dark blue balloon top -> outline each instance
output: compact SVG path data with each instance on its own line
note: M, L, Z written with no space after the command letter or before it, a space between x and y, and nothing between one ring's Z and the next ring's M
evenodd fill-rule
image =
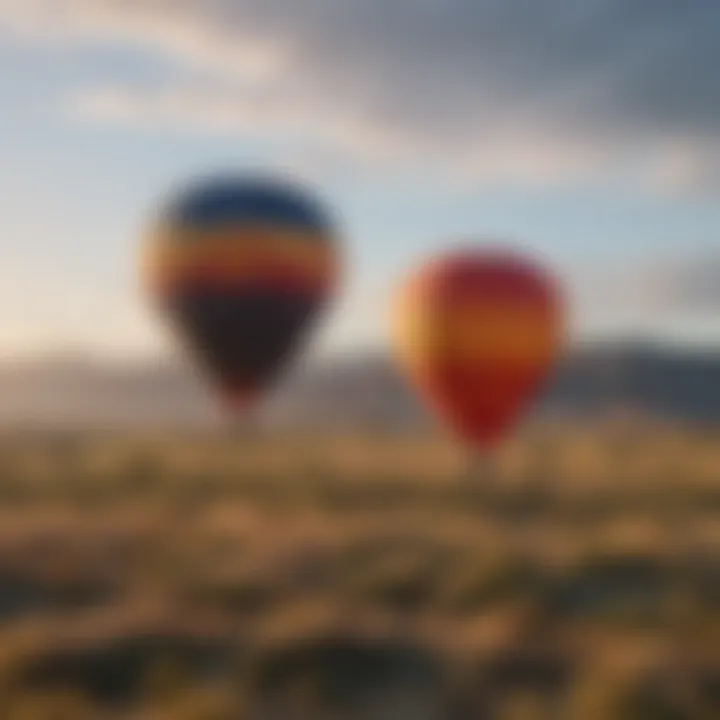
M181 194L169 208L165 218L172 224L207 229L217 226L233 224L268 224L289 226L313 234L329 234L330 222L319 205L298 187L288 183L264 179L260 180L247 178L220 178L192 187Z

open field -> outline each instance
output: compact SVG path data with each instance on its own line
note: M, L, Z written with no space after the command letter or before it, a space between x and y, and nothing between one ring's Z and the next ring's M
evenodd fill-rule
M345 718L358 719L659 720L720 718L720 434L655 429L628 435L577 429L520 438L504 449L494 468L471 474L458 450L436 437L237 438L194 435L3 436L0 440L0 717L21 720L112 718L185 720Z

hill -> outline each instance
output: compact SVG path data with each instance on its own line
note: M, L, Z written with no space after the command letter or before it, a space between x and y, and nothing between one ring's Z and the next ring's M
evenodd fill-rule
M209 427L222 420L210 393L188 368L178 363L113 364L84 357L64 357L0 364L0 424L8 427L63 427L107 425ZM536 416L597 418L623 410L663 420L714 424L720 422L720 352L694 352L646 344L618 344L578 348L562 365L536 408ZM390 359L376 352L330 359L314 365L307 365L290 374L271 397L263 410L263 419L272 425L347 428L367 427L408 428L425 425L429 420Z

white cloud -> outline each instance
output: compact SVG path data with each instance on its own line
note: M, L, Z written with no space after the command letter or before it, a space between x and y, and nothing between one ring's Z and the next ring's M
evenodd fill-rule
M94 44L98 46L114 43L163 56L186 65L253 82L265 81L281 71L290 61L287 45L271 34L263 35L256 26L244 28L242 24L228 23L227 3L207 0L0 0L0 22L10 31L28 40Z
M713 252L699 253L673 258L666 258L663 262L658 262L647 272L644 285L647 294L655 308L659 311L686 313L715 317L720 313L720 248Z
M581 182L607 179L664 192L716 188L720 173L720 96L712 69L720 60L716 40L720 14L706 3L689 0L680 9L653 5L640 14L617 0L601 0L588 6L572 0L549 0L544 4L520 0L423 0L405 0L390 4L380 0L264 0L0 0L0 25L27 38L99 45L110 42L156 55L185 70L185 80L166 88L108 86L88 89L70 100L82 117L143 125L174 125L199 131L299 141L324 153L408 171L423 167L435 167L440 175L472 183L533 184Z
M302 142L307 148L305 158L351 162L387 170L419 171L430 166L442 179L473 185L547 185L590 181L609 176L616 182L642 186L661 193L691 192L716 182L720 159L714 150L691 140L642 147L623 141L610 141L558 132L554 127L540 128L531 124L512 127L490 126L477 136L429 137L415 132L412 127L393 127L327 103L321 98L284 97L231 87L188 86L152 91L128 87L109 86L84 91L73 98L71 112L81 119L156 128L171 127L250 138Z
M73 99L72 111L81 118L98 121L160 127L173 126L236 136L291 139L344 152L356 158L376 159L409 158L415 147L407 135L373 123L326 103L320 98L313 100L284 90L280 93L264 92L236 86L212 87L200 85L152 91L123 87L108 87L82 92Z
M717 319L720 314L720 250L709 249L686 254L677 252L651 258L642 263L634 262L620 266L616 264L603 266L575 268L567 275L576 326L581 329L606 328L616 332L624 330L631 334L649 330L665 332L703 327L707 329L706 336L716 336L720 326Z

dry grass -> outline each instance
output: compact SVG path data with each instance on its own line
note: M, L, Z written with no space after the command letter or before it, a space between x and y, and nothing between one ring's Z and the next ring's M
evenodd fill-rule
M248 438L147 436L0 437L0 717L12 720L107 718L222 720L226 718L519 719L643 720L720 718L720 436L655 429L621 444L607 432L567 430L542 437L527 435L507 445L486 477L470 477L457 450L433 437Z

